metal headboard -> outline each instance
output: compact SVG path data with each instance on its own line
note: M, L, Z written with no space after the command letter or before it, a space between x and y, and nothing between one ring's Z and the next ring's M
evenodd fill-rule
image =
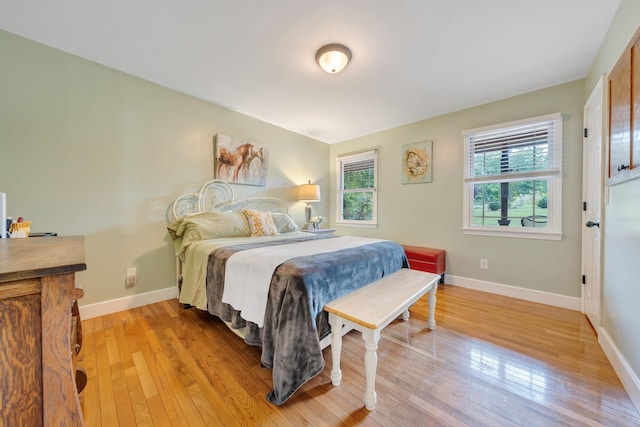
M238 200L234 200L233 190L227 182L215 179L204 183L197 192L185 194L180 196L172 203L168 219L170 224L181 218L190 215L207 212L232 211L237 211L247 208L263 211L268 211L288 214L288 207L284 201L278 198L264 197L249 198Z

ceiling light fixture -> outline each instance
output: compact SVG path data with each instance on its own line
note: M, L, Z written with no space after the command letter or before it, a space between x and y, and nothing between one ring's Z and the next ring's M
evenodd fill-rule
M335 74L344 69L351 59L351 51L346 46L339 44L328 44L319 49L316 54L316 60L322 69L328 73Z

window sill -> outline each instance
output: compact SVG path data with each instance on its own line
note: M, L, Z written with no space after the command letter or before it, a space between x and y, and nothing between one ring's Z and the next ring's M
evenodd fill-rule
M517 230L502 231L485 228L463 228L463 234L470 235L475 235L497 237L522 238L530 239L553 240L562 240L562 233L550 232Z
M377 224L363 224L344 222L336 222L336 226L344 227L363 228L377 228Z

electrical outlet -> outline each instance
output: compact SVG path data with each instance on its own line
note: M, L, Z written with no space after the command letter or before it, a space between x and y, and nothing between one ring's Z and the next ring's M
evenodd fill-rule
M480 268L483 269L487 270L489 267L488 260L486 259L480 259Z
M135 286L137 278L137 269L135 268L128 268L126 272L126 287L131 287Z

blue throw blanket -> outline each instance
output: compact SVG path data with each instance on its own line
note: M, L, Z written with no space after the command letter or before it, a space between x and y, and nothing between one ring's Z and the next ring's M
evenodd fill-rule
M377 241L366 245L324 254L294 258L280 265L275 271L272 279L263 327L259 328L255 323L247 322L229 305L221 302L223 290L226 260L236 251L253 248L262 244L248 244L229 246L217 249L210 255L207 271L207 291L208 311L237 328L246 327L245 341L249 344L262 347L261 360L262 367L272 368L273 389L267 396L268 400L277 405L283 404L300 387L323 370L324 361L319 341L331 332L326 314L323 310L325 304L359 288L371 283L402 268L409 267L402 245L389 241ZM306 238L265 243L271 245L298 242ZM324 238L320 236L312 236L307 239Z

